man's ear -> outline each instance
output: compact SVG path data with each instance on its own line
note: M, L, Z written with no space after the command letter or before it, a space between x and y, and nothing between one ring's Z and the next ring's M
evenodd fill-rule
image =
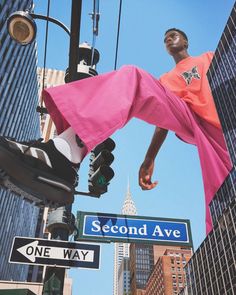
M185 39L184 46L187 50L188 48L188 41L186 40Z

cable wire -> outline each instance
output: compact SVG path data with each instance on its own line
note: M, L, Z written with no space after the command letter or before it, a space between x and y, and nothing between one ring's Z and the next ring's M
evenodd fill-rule
M117 68L117 61L118 55L119 43L120 27L121 20L122 6L122 0L120 0L119 11L118 24L117 29L117 33L116 48L115 57L114 70L118 69Z

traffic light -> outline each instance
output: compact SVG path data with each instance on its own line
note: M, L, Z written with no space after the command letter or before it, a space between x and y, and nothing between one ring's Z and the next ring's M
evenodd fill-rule
M109 181L114 177L114 172L110 166L115 158L111 152L114 150L115 146L115 142L110 138L109 138L103 142L95 147L91 152L90 161L90 167L88 185L89 192L94 195L98 197L102 194L106 192L107 192L107 186L109 185Z

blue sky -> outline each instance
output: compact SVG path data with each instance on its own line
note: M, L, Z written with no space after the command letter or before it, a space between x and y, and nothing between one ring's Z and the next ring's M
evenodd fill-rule
M170 132L157 158L154 179L159 180L159 184L153 191L143 192L138 185L138 172L155 127L134 118L125 128L116 133L113 137L116 143L115 160L112 166L115 172L115 176L111 182L108 192L99 199L78 196L73 206L73 211L76 215L77 210L97 212L120 213L126 195L128 179L129 178L132 197L138 210L138 215L173 218L181 218L190 219L195 250L200 245L205 236L204 209L204 195L199 161L196 148L180 141ZM196 1L182 0L123 0L118 61L118 68L125 64L134 64L144 69L157 77L168 71L175 65L166 52L163 43L163 34L169 27L176 27L185 31L189 38L189 53L194 56L210 50L214 51L217 45L233 5L234 0L200 0ZM69 274L73 279L73 294L95 295L111 295L113 282L113 254L114 244L102 245L101 252L101 267L99 271L79 269L72 269ZM99 73L105 73L114 69L116 38L119 3L119 0L100 0L100 10L99 35L96 41L96 47L100 53L100 61L97 68ZM50 24L47 57L47 67L55 69L64 70L68 67L68 53L69 39L65 32L54 24ZM92 42L92 22L89 14L92 10L92 0L84 0L83 3L80 41ZM70 27L70 16L71 0L51 0L51 10L50 14ZM37 39L38 47L38 65L42 67L43 63L45 28L43 21L37 21L38 29ZM80 190L87 191L88 158L84 160L80 172ZM35 0L35 13L46 14L47 0Z

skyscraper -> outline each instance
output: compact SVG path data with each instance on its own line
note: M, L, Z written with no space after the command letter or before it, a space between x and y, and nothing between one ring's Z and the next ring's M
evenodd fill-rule
M36 112L37 103L38 105L36 62L37 64L36 49L36 43L34 42L30 45L24 47L11 40L7 30L7 19L10 14L18 10L25 10L32 5L33 0L7 0L9 1L0 0L0 38L1 42L0 51L0 90L1 96L0 107L1 111L0 124L0 134L3 135L13 137L19 140L31 140L40 137L39 120L39 116ZM0 279L5 280L26 280L28 265L8 264L9 254L14 236L34 236L36 226L37 222L39 209L9 192L5 190L0 189L0 233L2 238L0 240Z
M129 295L131 294L130 285L130 261L129 257L123 257L121 263L119 267L118 274L118 295Z
M134 295L144 295L145 291L146 285L148 278L152 271L154 266L154 245L150 244L134 243L132 243L130 247L130 274L131 294Z
M208 73L209 81L217 109L232 162L234 166L231 172L210 203L210 209L214 227L191 259L187 266L187 276L188 294L192 295L219 294L235 294L236 286L236 242L235 238L236 234L236 172L235 168L236 158L236 70L236 3L234 6L220 40L213 60Z
M173 246L172 243L164 245L132 243L130 247L130 266L131 288L131 295L162 295L177 294L185 284L185 276L183 268L191 256L192 250L190 246Z
M235 163L236 161L236 152L235 148L236 136L236 87L235 80L236 72L235 68L236 62L236 46L235 42L236 36L236 10L235 12L236 6L234 5L230 16L223 32L215 53L215 55L208 73L208 77L215 103L221 123L226 141L229 151L232 162Z
M169 247L165 251L158 259L154 267L154 268L149 277L146 284L145 295L167 295L172 294L174 295L179 293L184 288L186 284L186 280L185 276L184 267L191 257L192 255L192 249L173 248ZM153 247L158 247L157 245Z
M119 269L122 263L123 258L129 258L129 250L130 244L128 243L115 243L114 248L114 268L113 289L113 295L123 295L125 290L127 291L129 288L129 281L130 283L129 273L127 270L127 268L123 268L124 271L119 273ZM137 215L137 211L134 203L131 196L130 189L130 185L128 184L127 192L126 194L124 203L122 209L122 214L125 215ZM127 259L123 262L123 266L128 264L127 263ZM119 285L119 280L123 282L123 286L122 286L121 282ZM117 287L119 286L120 288Z

